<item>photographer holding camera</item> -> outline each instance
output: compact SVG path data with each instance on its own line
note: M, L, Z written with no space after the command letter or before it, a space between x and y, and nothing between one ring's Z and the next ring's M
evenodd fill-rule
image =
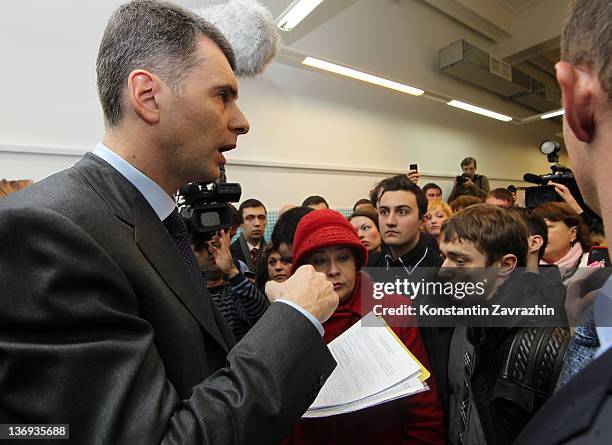
M467 195L475 196L480 198L485 199L490 190L489 182L487 176L476 174L476 160L471 157L466 157L460 164L463 172L461 176L456 176L453 181L454 185L451 193L448 198L448 203L460 196Z

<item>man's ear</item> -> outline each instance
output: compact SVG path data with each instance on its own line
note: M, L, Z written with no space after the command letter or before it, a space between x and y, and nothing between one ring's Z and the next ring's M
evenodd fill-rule
M559 84L562 90L563 102L565 113L564 119L578 140L584 143L588 143L593 139L595 128L595 116L596 100L595 93L598 83L597 75L590 69L575 66L567 62L559 62L556 66L556 76Z
M158 77L144 70L133 70L128 77L128 91L129 102L135 113L147 123L152 124L159 122L159 104L156 96L159 92L161 88L161 82Z
M512 254L505 254L499 261L500 266L499 267L497 274L500 277L506 278L513 272L516 267L518 261L516 256Z
M530 235L528 238L528 251L530 254L533 253L538 252L544 243L544 241L541 235L536 234L534 235Z

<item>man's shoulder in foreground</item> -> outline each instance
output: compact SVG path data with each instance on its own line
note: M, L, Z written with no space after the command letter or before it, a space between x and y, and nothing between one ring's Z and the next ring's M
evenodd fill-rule
M600 443L612 443L612 430L609 426L609 420L612 416L612 348L587 367L557 392L542 408L525 428L515 444L552 444L575 443L593 444Z
M104 210L99 206L100 200L106 209L111 203L107 193L112 192L115 196L125 207L132 204L134 194L139 192L118 172L103 160L91 153L87 153L73 166L58 172L14 194L9 195L0 201L0 209L33 207L49 209L70 217L81 217L87 208L99 213ZM120 195L124 195L121 200Z

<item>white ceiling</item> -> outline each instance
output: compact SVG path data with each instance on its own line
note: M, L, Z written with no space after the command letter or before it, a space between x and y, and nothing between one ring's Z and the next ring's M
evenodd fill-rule
M551 66L550 55L558 50L558 38L565 0L326 0L292 32L282 32L285 45L303 53L430 90L437 91L448 96L463 96L467 99L478 96L480 106L493 106L497 110L518 117L530 116L537 113L522 107L518 109L507 103L500 103L482 90L477 93L465 83L449 79L437 70L437 51L462 37L500 59L520 54L520 59L513 63L541 60L532 69ZM261 0L277 18L293 0ZM548 69L546 73L535 72L551 82L555 82Z
M520 118L534 114L530 110L511 104L481 89L441 73L438 68L437 51L462 37L495 56L502 58L558 38L565 0L543 0L510 15L512 21L499 12L504 8L491 9L494 0L434 0L438 6L468 4L473 8L464 8L465 16L454 16L432 5L433 0L326 0L295 30L283 36L286 44L300 51L429 90L434 91ZM2 3L3 9L0 15L0 51L5 69L0 70L0 84L4 85L3 104L9 104L0 110L0 133L5 144L21 144L22 138L13 128L21 128L27 122L37 123L29 128L28 145L68 147L62 128L49 116L64 115L77 117L100 112L95 86L95 61L100 39L109 16L123 0L56 0L52 2L37 0L10 0ZM351 108L368 110L375 109L371 102L378 100L385 106L392 102L399 108L404 104L422 104L424 100L354 84L348 84L346 102ZM337 82L322 82L323 74L296 75L296 69L276 68L291 79L283 79L295 89L302 88L306 96L317 94L324 95L331 104L339 100ZM506 40L494 41L478 29L478 23L488 23L505 29ZM91 127L75 129L74 146L87 145L90 135L101 131L92 123ZM292 0L261 0L276 17L290 4ZM195 8L226 0L173 0L186 7ZM263 79L272 85L278 79Z

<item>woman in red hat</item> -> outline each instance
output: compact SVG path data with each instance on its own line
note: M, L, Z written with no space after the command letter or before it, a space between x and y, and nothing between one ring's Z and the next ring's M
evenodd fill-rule
M350 413L322 418L300 420L294 427L290 436L285 439L284 445L316 445L322 444L347 445L383 445L438 444L446 443L442 410L434 380L431 376L427 382L431 390L394 401ZM339 298L339 305L328 321L323 324L325 331L324 339L328 344L368 313L362 306L361 291L373 288L367 276L361 269L367 262L367 250L361 243L354 229L346 218L336 211L323 209L309 213L299 223L294 237L292 271L305 264L310 264L318 271L326 274ZM392 327L393 331L426 368L429 364L416 322L403 323L406 327Z

